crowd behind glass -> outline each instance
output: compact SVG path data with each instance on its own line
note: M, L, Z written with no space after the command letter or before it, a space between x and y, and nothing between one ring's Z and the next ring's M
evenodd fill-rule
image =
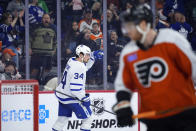
M56 25L57 21L56 16L56 1L46 0L29 0L29 34L30 38L29 42L30 46L29 52L25 52L25 15L24 11L25 9L24 0L1 0L0 5L0 80L12 80L25 79L25 53L29 53L30 57L30 78L38 80L40 85L40 90L53 90L57 85L57 30ZM64 70L67 60L75 55L75 49L77 45L82 44L89 46L92 51L103 50L103 11L102 0L61 0L61 34L62 38L61 45L61 55L62 71ZM171 28L179 32L190 41L193 50L196 50L196 0L156 0L156 11L154 14L156 19L155 23L155 27L157 31L162 28ZM122 12L128 10L138 4L151 4L151 0L107 0L107 50L107 74L109 89L113 89L113 84L118 69L120 52L126 44L131 40L121 34L120 17ZM87 84L89 89L103 89L103 60L97 60L92 69L87 72Z

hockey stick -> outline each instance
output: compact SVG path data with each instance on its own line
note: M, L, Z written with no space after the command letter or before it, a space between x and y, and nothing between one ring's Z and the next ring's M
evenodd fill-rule
M53 90L58 93L66 96L72 98L81 102L85 102L81 100L72 96L66 94L56 90ZM116 114L110 111L106 110L103 108L98 107L92 104L89 105L91 106L99 109L103 109L102 110L111 114L116 115Z
M157 115L161 115L171 112L184 111L192 109L195 109L196 107L196 105L191 105L193 106L182 107L170 109L162 111L152 111L141 113L140 113L137 115L133 115L132 118L135 119L147 118L152 117Z
M187 110L194 109L196 108L196 105L191 105L193 106L183 107L170 109L162 111L152 111L136 114L138 115L133 115L132 118L135 119L147 118L152 117L158 115L166 114L166 113L179 111L183 111ZM66 96L72 98L81 102L83 102L83 101L71 96L56 90L53 90L58 93ZM104 109L96 106L92 104L89 105L91 106L99 109L103 109L103 111L107 112L111 114L116 115L116 114L110 111Z

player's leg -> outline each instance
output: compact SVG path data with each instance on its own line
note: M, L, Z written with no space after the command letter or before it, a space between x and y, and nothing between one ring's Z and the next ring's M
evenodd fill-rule
M80 130L83 131L90 131L91 128L92 118L91 116L87 118L82 120L82 124Z
M92 112L89 105L89 107L87 107L82 105L77 103L78 104L73 104L72 107L74 113L76 114L77 118L82 119L83 119L82 122L82 124L80 130L83 131L90 131L91 128L92 118L91 119Z
M52 128L53 131L63 131L63 129L68 120L68 117L60 116L59 115L55 123Z
M62 131L65 125L68 121L68 120L72 115L72 110L70 109L68 104L62 104L60 101L59 104L58 117L52 128L53 131Z

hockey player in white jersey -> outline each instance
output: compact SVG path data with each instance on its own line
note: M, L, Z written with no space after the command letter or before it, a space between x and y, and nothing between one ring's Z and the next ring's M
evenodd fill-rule
M74 97L78 99L83 101L84 102L79 102L78 100L65 96L56 92L56 97L58 98L59 104L58 118L53 126L52 130L55 131L63 131L63 129L69 118L72 117L72 112L74 112L77 117L77 118L82 119L81 131L90 131L92 121L91 116L92 112L90 108L90 99L89 94L86 94L85 89L86 76L86 72L92 67L96 58L101 59L103 58L103 52L101 51L96 51L92 53L90 48L84 45L79 45L76 49L76 57L74 57L70 58L68 62L64 71L62 80L58 87L55 89L58 91Z

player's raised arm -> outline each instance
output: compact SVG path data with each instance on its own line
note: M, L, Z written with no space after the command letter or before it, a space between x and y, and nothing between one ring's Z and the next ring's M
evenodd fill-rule
M103 56L104 54L102 50L95 50L97 51L93 51L90 56L91 56L89 60L86 64L87 70L88 70L92 67L95 62L95 61L100 60L104 59L103 58Z

